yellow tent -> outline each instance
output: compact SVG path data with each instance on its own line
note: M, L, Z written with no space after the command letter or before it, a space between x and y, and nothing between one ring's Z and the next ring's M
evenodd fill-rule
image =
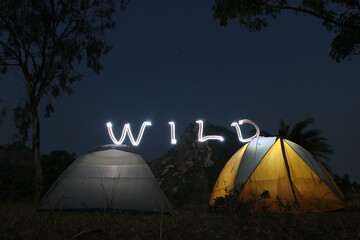
M254 206L256 209L265 208L273 212L281 212L287 210L294 213L305 212L321 212L334 210L344 208L345 204L342 194L324 167L318 161L314 159L310 153L300 146L288 140L274 137L260 137L254 139L245 145L237 152L233 155L224 167L218 178L213 190L210 200L210 205L214 205L216 197L224 197L231 192L239 194L239 201L254 201Z

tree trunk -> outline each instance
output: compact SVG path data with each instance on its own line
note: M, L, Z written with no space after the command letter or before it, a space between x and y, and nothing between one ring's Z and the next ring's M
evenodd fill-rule
M38 113L36 107L32 111L32 156L33 164L35 172L35 188L34 199L35 205L39 200L42 193L43 187L43 175L42 168L40 160L40 127Z

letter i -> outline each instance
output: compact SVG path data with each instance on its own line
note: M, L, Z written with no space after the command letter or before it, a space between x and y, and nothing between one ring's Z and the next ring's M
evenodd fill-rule
M177 143L177 141L175 137L175 123L172 121L168 122L169 126L170 124L171 132L171 144L173 144L173 145Z

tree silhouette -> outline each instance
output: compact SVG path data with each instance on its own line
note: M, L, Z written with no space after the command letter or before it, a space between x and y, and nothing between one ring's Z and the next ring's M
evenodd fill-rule
M107 29L112 29L115 25L113 18L115 4L113 0L70 0L66 1L60 0L0 0L0 70L3 74L10 70L23 81L26 92L21 104L15 110L14 116L16 127L20 130L18 135L23 143L31 136L32 140L32 155L36 178L35 183L35 201L37 201L42 191L43 185L43 175L40 160L40 131L39 106L45 106L45 117L49 117L54 110L50 100L72 92L72 84L82 79L82 75L75 70L81 62L86 62L86 66L98 74L103 69L100 60L101 56L108 53L111 48L103 39L104 33ZM122 7L126 6L126 1L122 1ZM31 134L28 133L30 128L32 130Z
M300 13L306 15L312 16L321 20L323 25L329 32L333 32L335 36L331 44L331 50L329 54L331 58L338 62L347 59L351 60L351 55L360 55L360 2L357 0L318 0L314 1L308 0L297 1L277 0L216 0L213 8L214 14L214 18L220 21L220 25L225 26L229 20L237 19L240 25L252 31L258 31L268 26L268 18L274 19L283 11L290 11L296 14Z
M308 118L295 124L292 128L287 124L286 124L284 120L280 120L279 125L278 136L292 141L298 144L303 147L311 153L315 158L328 160L328 155L333 153L332 147L326 142L326 138L321 136L321 131L317 129L313 129L307 130L306 129L310 124L314 122L314 118Z
M2 105L2 101L0 98L0 126L3 122L3 120L6 115L6 110L5 106Z

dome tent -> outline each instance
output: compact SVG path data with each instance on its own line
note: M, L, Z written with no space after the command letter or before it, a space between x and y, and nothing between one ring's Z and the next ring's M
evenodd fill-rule
M104 145L89 151L78 158L61 174L39 204L39 210L49 210L53 209L60 210L100 211L152 213L171 213L171 205L157 183L148 165L139 154L138 154L131 148L125 145Z
M230 193L238 194L239 201L254 201L254 205L255 209L265 208L273 212L281 212L287 210L294 213L305 212L321 212L334 210L344 208L345 204L342 194L324 167L318 161L314 159L310 153L300 146L288 140L274 137L260 137L254 139L245 145L231 157L224 167L218 178L213 190L210 200L210 205L214 205L216 197L224 197Z

